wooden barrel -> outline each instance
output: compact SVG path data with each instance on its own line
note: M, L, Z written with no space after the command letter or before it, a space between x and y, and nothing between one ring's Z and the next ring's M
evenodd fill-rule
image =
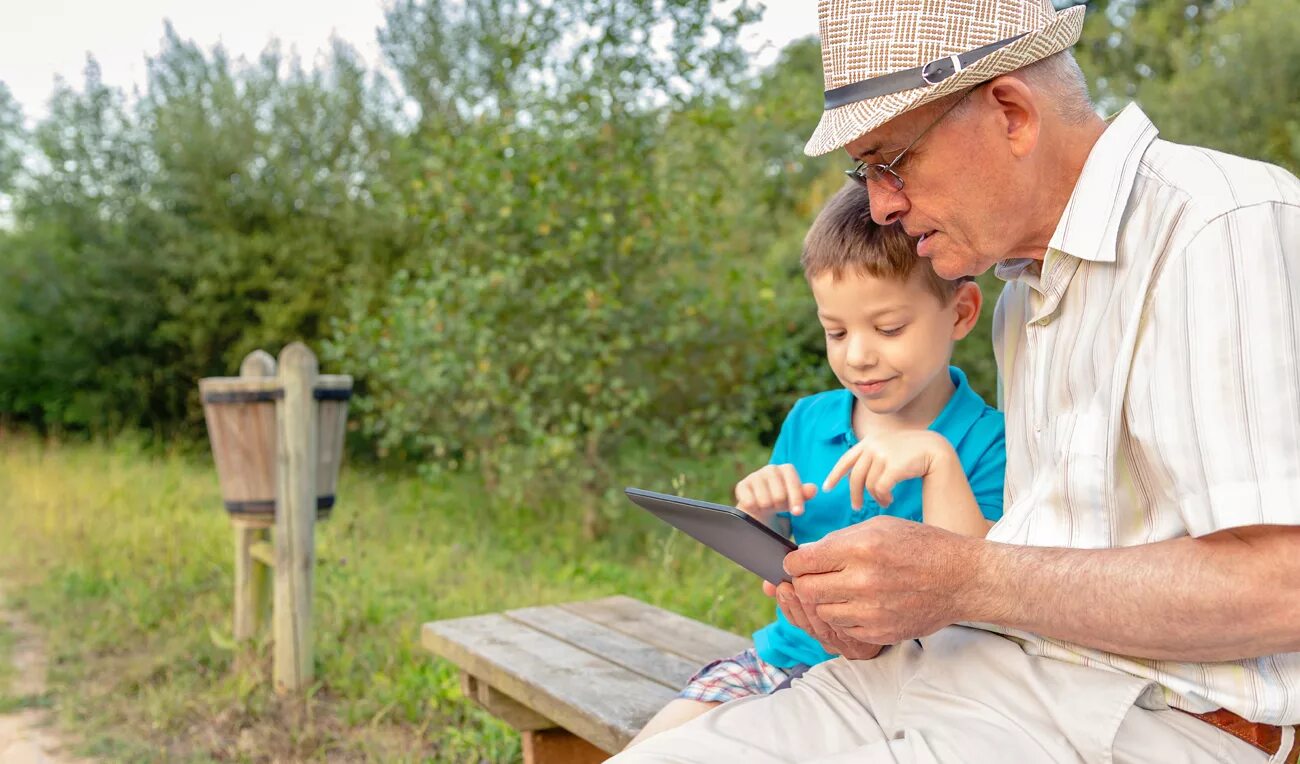
M327 517L334 504L336 489L343 455L346 427L348 401L351 397L353 382L349 375L320 375L314 388L314 396L318 403L318 438L317 499L318 517Z
M283 391L276 377L215 377L200 380L200 390L208 432L224 503L229 514L248 525L274 526L276 489L276 425L275 402L283 397ZM318 430L317 519L327 518L335 502L335 492L343 451L348 399L351 395L352 379L346 375L320 375L315 388L319 420Z

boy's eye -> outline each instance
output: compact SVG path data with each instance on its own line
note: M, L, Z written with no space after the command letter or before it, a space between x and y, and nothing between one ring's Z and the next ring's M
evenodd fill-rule
M906 326L904 323L899 325L884 327L878 327L877 331L882 335L888 337L900 335Z
M831 340L839 340L844 338L845 334L845 330L833 329L828 329L825 333L827 338Z

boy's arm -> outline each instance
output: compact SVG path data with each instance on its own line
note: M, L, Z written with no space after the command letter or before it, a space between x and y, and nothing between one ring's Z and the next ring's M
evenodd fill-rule
M855 445L835 465L823 486L823 491L829 491L837 481L847 476L851 503L855 511L862 507L864 490L884 508L893 502L892 490L902 480L922 478L922 506L924 522L967 536L984 538L991 525L984 515L955 449L945 437L933 431L902 431L875 437ZM1001 467L989 460L988 469Z
M985 518L968 481L957 454L945 441L946 448L936 446L929 472L922 479L922 505L924 522L961 535L984 538L993 523Z

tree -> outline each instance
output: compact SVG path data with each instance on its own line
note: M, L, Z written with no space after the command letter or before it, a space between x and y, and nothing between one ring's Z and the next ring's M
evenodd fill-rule
M24 119L21 108L15 100L7 86L0 82L0 198L10 193L14 182L22 165L25 137Z

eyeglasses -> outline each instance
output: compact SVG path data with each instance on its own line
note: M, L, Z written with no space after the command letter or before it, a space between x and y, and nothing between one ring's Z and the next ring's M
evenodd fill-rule
M869 183L885 181L893 191L901 191L904 186L904 181L894 168L922 138L926 135L979 87L979 85L967 91L962 97L957 99L913 140L888 164L861 162L853 169L844 171L846 175L864 187L869 189Z

